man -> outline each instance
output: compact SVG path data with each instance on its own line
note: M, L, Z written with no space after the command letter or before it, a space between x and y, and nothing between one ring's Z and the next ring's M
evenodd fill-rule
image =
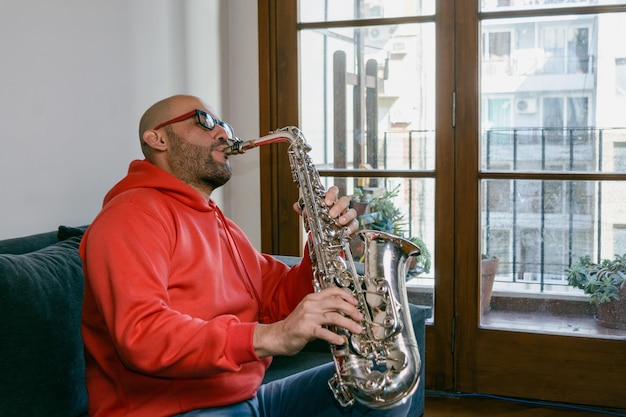
M231 179L231 168L225 151L234 136L231 126L217 119L214 112L196 96L173 96L151 106L141 119L139 133L145 160L131 162L128 174L107 193L102 210L85 234L80 249L86 279L83 309L83 337L85 345L90 417L139 416L291 415L330 415L344 411L335 404L325 381L335 372L329 365L294 378L260 386L271 355L298 353L310 339L318 338L341 345L343 339L323 326L341 326L357 334L362 332L356 298L336 287L314 293L311 284L312 270L308 252L301 263L291 268L255 250L239 227L225 217L211 198L211 192ZM331 186L325 197L332 216L351 233L358 227L347 197L338 198L338 189ZM348 412L361 413L361 407L354 407Z

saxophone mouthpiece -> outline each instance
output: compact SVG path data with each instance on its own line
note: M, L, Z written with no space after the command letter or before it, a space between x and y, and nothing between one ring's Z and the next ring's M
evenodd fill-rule
M254 146L247 146L250 142L246 142L236 137L232 140L232 145L226 148L224 152L228 155L237 155L245 153L245 151L249 149Z

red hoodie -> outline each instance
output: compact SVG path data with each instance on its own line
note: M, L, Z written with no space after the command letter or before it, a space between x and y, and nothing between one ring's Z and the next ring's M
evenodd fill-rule
M302 264L290 269L270 256L258 253L238 227L224 216L212 200L208 201L193 188L147 161L133 161L126 176L106 195L103 208L84 236L80 249L86 279L83 306L82 330L86 353L86 374L90 416L169 416L193 409L225 405L252 398L271 359L258 359L253 348L253 332L258 321L271 322L283 319L312 288L310 259L305 253Z

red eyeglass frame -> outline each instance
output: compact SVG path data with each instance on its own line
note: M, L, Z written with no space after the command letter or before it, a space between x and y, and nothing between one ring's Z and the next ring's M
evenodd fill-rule
M201 111L197 109L192 111L191 111L179 116L167 121L160 124L153 128L152 130L157 130L168 125L182 121L187 119L193 116L198 116L198 112Z

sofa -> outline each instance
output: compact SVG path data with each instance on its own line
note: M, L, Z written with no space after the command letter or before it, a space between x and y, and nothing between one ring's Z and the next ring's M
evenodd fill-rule
M83 292L83 273L78 247L86 226L78 227L59 226L58 230L0 241L0 376L0 417L56 417L87 416L87 396L85 385L83 348L80 330L80 316ZM325 342L311 342L300 354L290 357L275 357L264 381L270 381L322 363L333 361ZM410 305L413 324L423 361L424 357L424 323L430 312L430 308ZM421 416L424 410L424 367L422 367L421 382L412 402L410 416ZM297 257L278 257L285 263L297 262Z

